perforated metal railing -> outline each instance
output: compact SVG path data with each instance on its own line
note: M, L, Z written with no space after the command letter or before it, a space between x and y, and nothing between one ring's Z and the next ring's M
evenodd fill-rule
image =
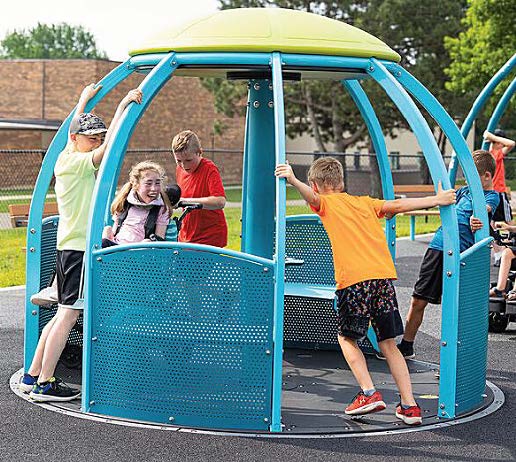
M92 342L88 385L91 412L141 420L199 427L267 430L271 419L272 366L273 262L211 247L172 243L160 243L159 245L119 246L96 252L93 262L92 277L93 295L91 307Z
M473 409L482 403L486 384L487 352L488 340L488 305L490 253L490 246L491 239L487 238L466 251L461 256L458 316L458 329L456 395L456 416L465 413Z

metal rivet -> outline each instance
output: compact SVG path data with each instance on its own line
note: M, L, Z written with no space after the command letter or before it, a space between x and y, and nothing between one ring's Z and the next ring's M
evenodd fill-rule
M100 262L102 261L102 257L97 257L97 259L95 259L99 262Z
M89 403L90 407L91 406L95 405L95 401L93 400L92 399Z
M268 107L271 108L273 108L274 104L273 101L269 101L268 103Z
M451 271L447 271L446 275L449 277L453 276L452 275L452 272Z
M439 405L440 409L445 409L445 407L444 403L442 403Z
M466 265L466 263L464 262L462 262L460 263L461 267L465 267Z
M30 231L31 234L35 234L35 232L36 232L34 228L31 228Z
M37 310L34 310L30 313L34 316L37 315L38 311L37 313Z
M445 341L444 341L440 344L444 347L448 346L447 345L447 342Z
M446 416L446 412L444 411L442 411L441 414L441 416Z
M94 244L94 248L97 249L99 248L99 245L98 244Z
M265 423L269 422L269 419L268 418L264 418L264 422L267 422Z
M269 270L269 269L265 267L263 270L265 271L263 272L268 272Z
M402 73L401 75L401 71L398 71L396 75L399 77L401 77Z
M453 251L452 250L448 250L447 254L451 256L452 254L453 256Z
M34 253L36 249L34 248L36 247L30 247L30 249L29 249L31 253Z
M374 70L374 66L370 66L368 70L371 72L375 71Z
M255 83L253 86L254 90L258 90L256 91L260 90L260 85L259 83Z
M391 246L394 246L395 245L395 241L392 241L391 244Z
M179 251L178 250L174 250L173 253L174 255L178 255L179 253Z
M171 61L173 62L170 64L175 65L178 63L176 61Z
M271 354L271 350L268 349L265 351L266 355L270 355Z
M269 83L269 88L268 86L269 90L273 90L273 84L271 83Z
M487 398L487 394L482 394L481 397L483 398Z
M253 103L253 107L256 108L258 108L260 105L259 101L254 101Z
M394 224L390 227L394 230L396 226L395 224Z
M91 340L93 341L97 341L98 339L98 337L94 336L94 338L93 336Z
M173 421L176 419L172 416L170 416L168 420L172 422Z

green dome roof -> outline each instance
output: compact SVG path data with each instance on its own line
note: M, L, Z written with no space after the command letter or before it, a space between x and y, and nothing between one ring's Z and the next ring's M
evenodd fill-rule
M314 14L295 10L275 8L243 8L219 11L170 30L165 30L139 47L130 51L130 55L171 51L182 52L270 52L277 51L287 53L331 55L384 59L399 62L400 56L379 39L357 28L342 22Z

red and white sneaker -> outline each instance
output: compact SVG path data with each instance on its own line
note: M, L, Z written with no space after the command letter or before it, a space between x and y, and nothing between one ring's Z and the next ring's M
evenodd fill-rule
M422 422L421 409L418 404L412 406L407 409L403 409L400 402L396 408L396 414L395 414L397 418L402 420L405 424L410 425L421 425Z
M347 415L361 415L380 411L385 409L386 407L382 397L381 393L377 391L372 395L368 397L361 390L354 398L351 404L344 410Z

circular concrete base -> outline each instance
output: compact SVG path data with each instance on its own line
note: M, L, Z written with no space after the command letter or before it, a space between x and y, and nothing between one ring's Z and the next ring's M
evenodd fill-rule
M159 430L254 437L287 438L338 438L420 431L455 425L484 417L500 408L504 402L504 396L500 389L488 382L482 404L470 413L452 420L442 420L437 416L439 380L435 377L438 366L420 361L408 361L415 397L423 411L423 425L416 427L409 427L396 418L394 413L399 397L386 363L373 357L367 357L368 365L377 388L381 391L388 408L383 411L363 416L352 417L345 414L344 409L358 391L355 381L339 351L328 351L287 349L284 354L282 408L283 433L275 433L238 431L192 428L123 419L81 412L80 400L62 403L35 403L18 389L18 383L23 372L19 370L11 377L10 384L12 391L21 397L46 409L80 418L119 425L153 428ZM60 366L56 374L75 388L80 388L81 375L79 370L68 369Z

